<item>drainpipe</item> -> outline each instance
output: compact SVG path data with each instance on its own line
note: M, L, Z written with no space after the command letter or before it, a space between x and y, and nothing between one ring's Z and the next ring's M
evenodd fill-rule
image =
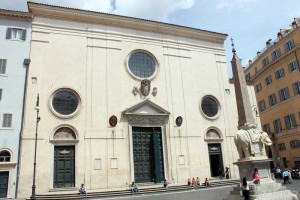
M23 136L24 120L25 108L26 98L25 98L27 90L27 86L28 72L29 65L31 60L29 59L24 59L23 66L25 66L26 67L25 78L24 88L23 99L22 114L21 119L21 124L19 136L19 148L18 155L17 170L16 185L15 194L15 198L17 198L18 187L19 179L20 168L21 156L22 137Z

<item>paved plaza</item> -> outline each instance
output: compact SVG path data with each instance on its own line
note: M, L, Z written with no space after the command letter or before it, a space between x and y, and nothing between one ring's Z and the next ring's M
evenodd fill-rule
M145 200L197 200L201 199L206 200L222 200L227 197L227 196L233 188L233 186L226 186L224 187L209 188L199 189L192 189L188 191L181 191L177 192L163 193L144 195L135 195L123 197L119 197L105 198L106 200L111 199L124 199ZM298 198L300 198L300 181L298 178L297 180L293 180L292 184L288 185L286 185L287 189L291 190L294 193L298 195ZM282 180L276 180L277 182L281 183L284 181ZM104 198L101 198L101 200L104 200ZM242 197L241 200L243 199Z

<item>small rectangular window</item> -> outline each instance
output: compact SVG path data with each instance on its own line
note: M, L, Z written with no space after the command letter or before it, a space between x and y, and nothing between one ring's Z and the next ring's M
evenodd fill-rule
M0 59L0 74L6 74L6 66L7 60L5 59Z
M274 129L274 130L276 133L281 132L282 128L281 127L281 123L280 119L277 119L273 121Z
M247 75L246 73L245 79L247 80L251 80L251 76L249 72Z
M287 87L280 90L279 91L280 100L283 101L287 100L289 97L290 97L288 88Z
M8 114L7 113L3 114L2 128L3 127L7 128L12 127L12 114Z
M273 61L280 57L281 54L279 49L275 49L277 50L273 51L271 55L272 55L272 59Z
M300 81L297 82L293 84L294 92L295 95L299 95L300 93Z
M294 141L290 141L290 144L291 148L295 148L300 147L300 140L292 140Z
M279 151L286 150L285 143L279 143L278 145L278 149L281 150Z
M256 90L257 93L261 91L262 89L261 83L260 83L255 86Z
M276 103L277 103L275 94L274 93L272 94L268 97L269 101L270 108L271 107L273 106L276 105Z
M265 101L263 100L259 102L258 103L260 113L261 112L265 110L266 109L265 105Z
M264 67L269 64L269 62L268 57L267 57L263 59L262 62L263 67Z
M26 40L26 31L25 29L15 28L7 28L6 35L6 39L24 40Z
M2 93L3 89L1 87L0 89L0 102L2 99Z
M263 131L267 133L270 133L270 128L269 124L264 124L263 127Z
M271 84L272 82L272 80L271 75L267 77L266 76L265 82L266 80L266 84L267 86Z
M254 74L257 74L258 72L258 67L255 67L254 70Z
M292 72L298 69L298 66L296 61L292 61L292 62L288 64L289 71Z
M277 80L283 77L284 77L284 71L282 67L281 69L280 69L276 71L275 72L275 76Z
M291 129L297 128L296 127L296 123L294 114L289 114L291 115L288 115L284 117L285 121L286 128L290 130Z
M294 44L292 40L291 40L285 43L285 50L286 52L289 51L294 48Z

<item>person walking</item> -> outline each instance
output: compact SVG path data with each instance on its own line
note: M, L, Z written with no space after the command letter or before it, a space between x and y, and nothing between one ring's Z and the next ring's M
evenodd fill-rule
M245 176L240 184L240 188L242 189L242 193L244 198L244 200L250 200L249 189L249 182L248 184L247 180Z

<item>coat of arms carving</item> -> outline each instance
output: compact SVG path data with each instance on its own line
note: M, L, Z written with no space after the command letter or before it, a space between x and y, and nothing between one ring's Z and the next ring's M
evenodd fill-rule
M148 96L150 92L151 87L150 86L151 82L149 81L151 80L145 79L141 81L141 92L144 96Z

